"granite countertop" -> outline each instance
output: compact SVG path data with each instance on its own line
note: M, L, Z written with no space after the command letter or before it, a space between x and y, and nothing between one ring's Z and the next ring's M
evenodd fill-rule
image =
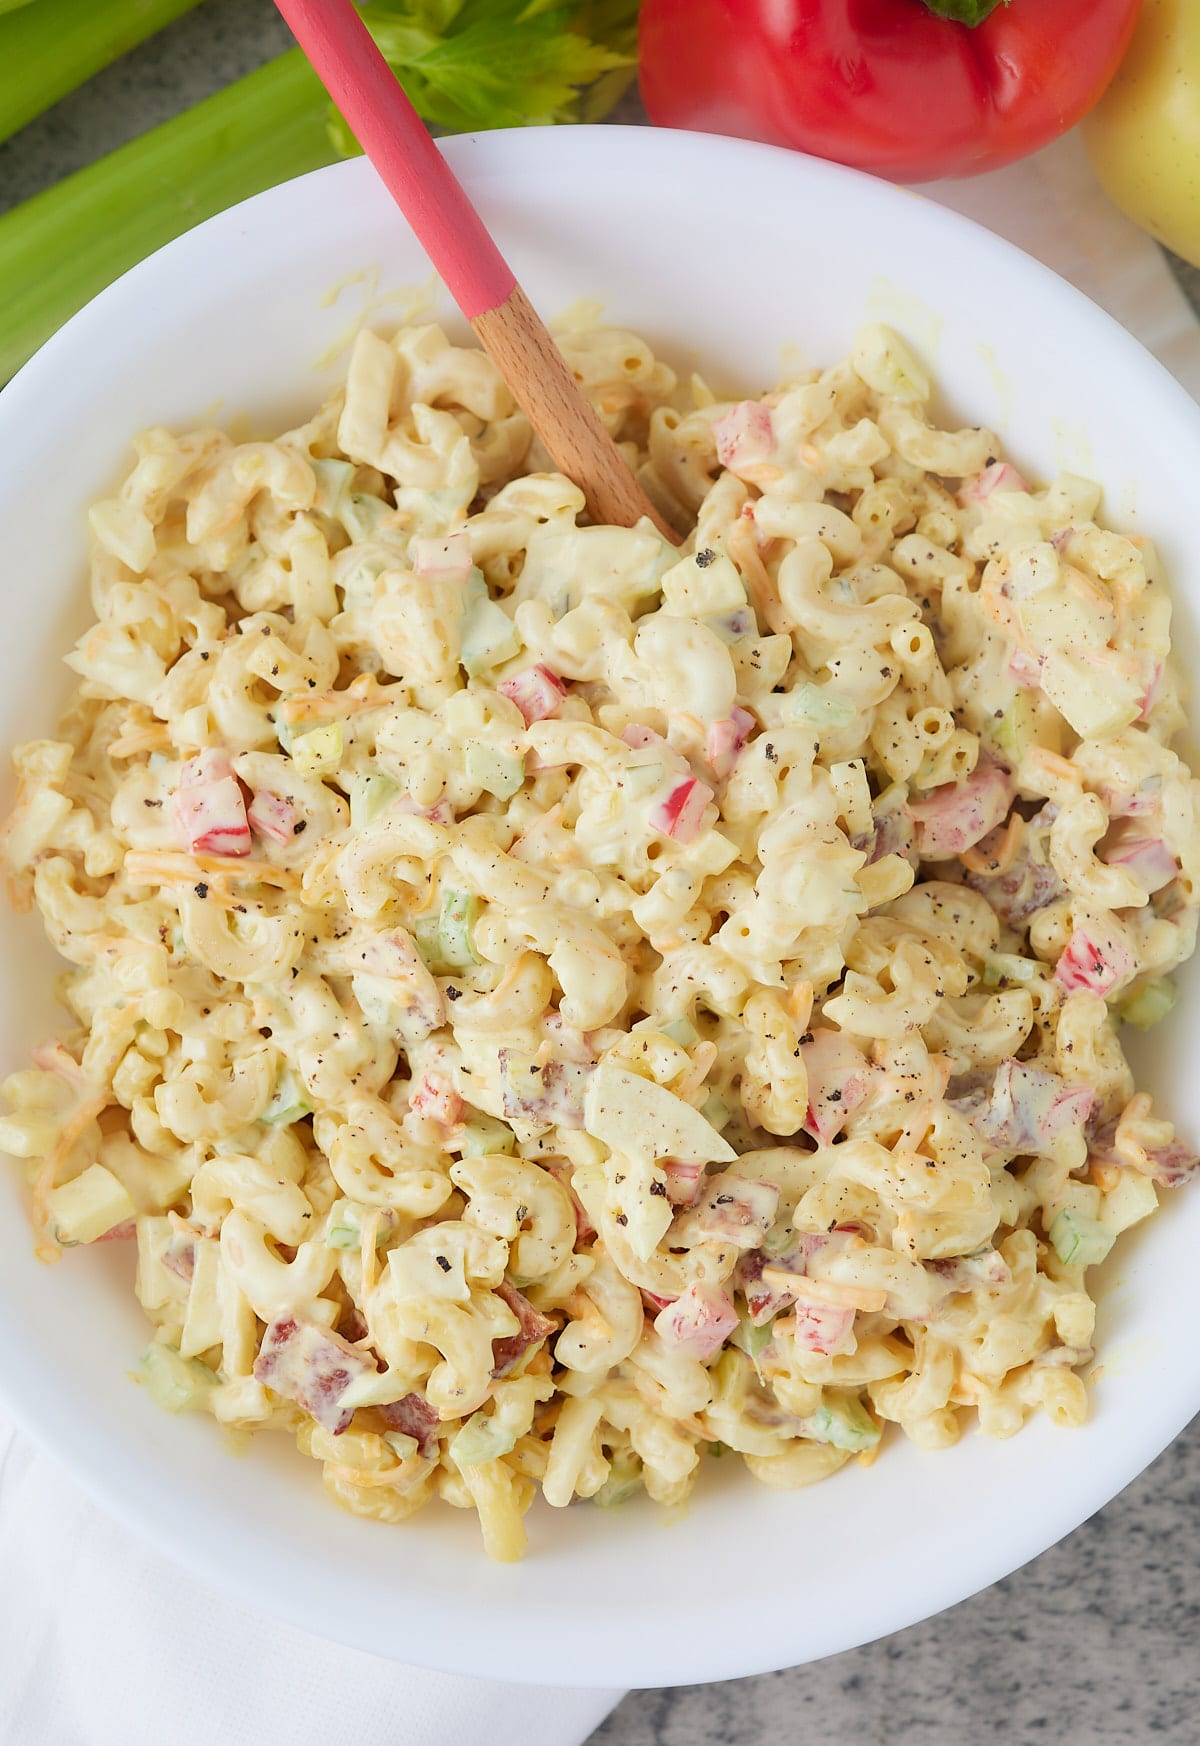
M823 1663L739 1682L630 1694L593 1738L593 1746L764 1746L812 1733L839 1746L989 1746L993 1742L1055 1746L1196 1746L1200 1739L1200 1557L1194 1529L1200 1504L1200 1424L1198 1420L1138 1481L1069 1538L1012 1577L923 1625ZM269 0L207 0L205 4L0 148L0 209L32 193L258 64L291 42ZM1200 273L1175 262L1182 283L1200 309ZM731 1571L713 1578L753 1583L753 1576Z

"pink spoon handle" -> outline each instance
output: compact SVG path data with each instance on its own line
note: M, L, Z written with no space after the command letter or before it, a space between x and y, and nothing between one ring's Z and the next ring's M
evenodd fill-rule
M278 9L424 247L441 278L469 321L505 302L515 288L516 278L375 44L351 0L276 0Z

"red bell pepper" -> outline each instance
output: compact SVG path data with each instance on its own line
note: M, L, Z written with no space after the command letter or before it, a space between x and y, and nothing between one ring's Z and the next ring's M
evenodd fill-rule
M1074 125L1097 101L1117 69L1136 22L1142 0L643 0L640 19L640 80L645 106L654 123L740 136L792 147L898 180L915 181L989 171L1037 150Z

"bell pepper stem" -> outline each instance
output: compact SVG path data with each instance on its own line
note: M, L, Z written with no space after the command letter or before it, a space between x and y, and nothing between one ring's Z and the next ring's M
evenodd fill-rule
M1009 5L1012 0L921 0L927 9L937 16L972 27L981 24L999 4Z

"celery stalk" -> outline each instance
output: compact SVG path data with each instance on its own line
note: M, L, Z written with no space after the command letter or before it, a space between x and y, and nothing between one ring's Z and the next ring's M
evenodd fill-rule
M308 65L296 49L0 218L0 383L68 317L127 268L196 223L243 199L357 149ZM524 0L389 0L384 5L362 5L363 16L421 116L436 127L462 130L575 120L585 108L591 118L617 95L611 75L624 75L632 64L637 0L575 0L575 5ZM182 11L188 0L45 0L1 23L0 30L39 27L44 79L49 80L50 19L56 7L85 18L89 9ZM19 66L23 84L36 84L22 58L0 55L0 67Z
M0 141L7 138L47 108L129 50L198 4L198 0L41 0L41 4L15 7L12 0L0 0L0 14L15 13L0 17L0 67L14 70L20 75L0 81Z
M179 234L230 205L292 177L334 161L338 155L327 133L328 99L315 73L297 48L0 217L0 382L13 373L68 317L125 270Z

